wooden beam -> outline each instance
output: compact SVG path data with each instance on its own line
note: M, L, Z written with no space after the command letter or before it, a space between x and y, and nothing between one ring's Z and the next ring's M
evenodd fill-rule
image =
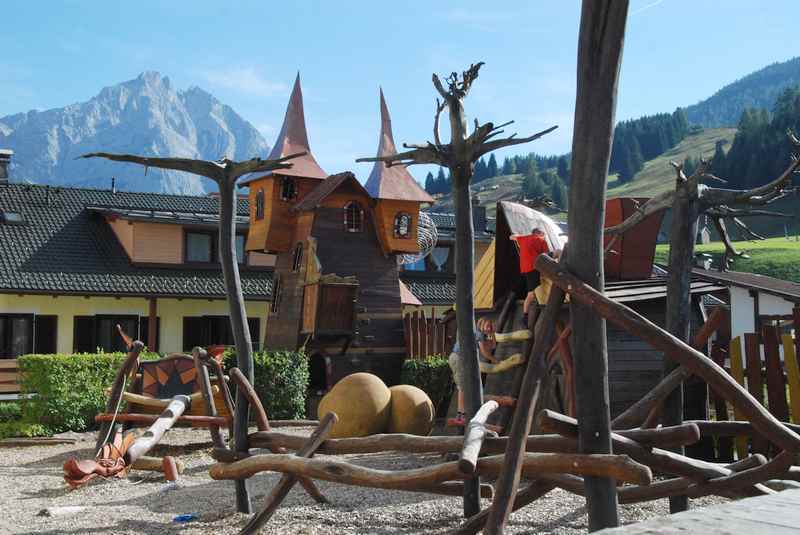
M148 301L149 306L148 317L148 337L147 346L150 351L154 352L158 351L157 345L158 335L157 308L157 297L151 297Z
M487 430L486 423L488 418L500 405L495 401L487 401L470 421L465 429L463 446L460 454L459 465L459 469L466 475L474 474L477 466L477 461Z

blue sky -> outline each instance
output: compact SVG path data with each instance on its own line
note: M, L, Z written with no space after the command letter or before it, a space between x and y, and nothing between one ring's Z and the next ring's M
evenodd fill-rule
M431 138L435 91L430 83L431 72L445 74L476 61L487 62L466 103L469 115L498 123L515 119L513 129L523 135L557 124L559 129L545 138L509 152L563 153L570 150L580 3L576 0L481 2L359 2L343 0L322 2L214 1L83 1L5 0L0 38L0 116L32 109L47 109L89 99L105 86L131 79L144 70L158 70L180 88L196 85L208 90L259 128L270 143L279 130L294 74L301 71L311 146L322 167L330 173L351 169L363 180L369 172L369 164L353 164L354 158L375 153L378 133L378 86L382 84L392 115L396 142L421 142ZM665 111L703 99L727 83L764 66L796 56L796 21L800 19L800 3L796 0L631 0L618 107L618 120ZM425 169L411 170L421 179Z

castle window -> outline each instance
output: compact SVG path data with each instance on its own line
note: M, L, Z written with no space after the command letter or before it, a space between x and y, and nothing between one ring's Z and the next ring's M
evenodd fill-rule
M403 239L408 238L411 236L412 219L410 214L405 212L401 212L396 215L394 222L394 237Z
M256 194L255 203L255 216L256 220L262 220L264 217L264 193L263 189L259 189Z
M354 201L349 201L344 208L344 227L346 232L361 232L363 225L363 210L358 202Z
M296 198L298 193L297 188L297 184L294 178L288 177L283 177L281 183L281 199L284 201L290 201Z
M282 282L280 276L280 274L276 274L274 279L273 286L272 297L271 312L273 315L277 315L280 308L280 303L282 295Z
M293 252L292 263L292 272L298 272L300 268L302 262L303 254L303 246L302 242L298 242L295 247Z

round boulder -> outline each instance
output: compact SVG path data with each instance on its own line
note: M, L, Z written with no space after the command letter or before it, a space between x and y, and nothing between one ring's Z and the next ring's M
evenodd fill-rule
M390 414L391 394L389 389L380 378L372 374L360 372L343 377L322 399L318 407L318 413L321 419L327 412L335 412L338 417L338 421L333 427L329 438L361 437L384 432L387 426Z
M391 396L391 411L388 428L388 433L404 433L427 436L432 428L435 414L433 404L429 397L423 390L411 385L398 385L390 388Z

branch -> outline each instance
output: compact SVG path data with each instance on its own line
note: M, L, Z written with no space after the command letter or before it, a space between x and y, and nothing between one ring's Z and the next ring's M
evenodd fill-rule
M442 145L440 138L439 128L441 112L447 107L446 101L441 101L441 103L437 97L436 102L436 110L433 130L434 136L434 140L437 147L441 147Z
M789 218L793 217L792 215L779 212L764 210L733 209L725 205L721 205L704 211L706 214L713 217L740 217L763 216L778 217Z
M483 155L493 151L504 147L527 143L535 140L553 131L559 127L557 125L525 138L516 138L512 135L511 137L488 142L478 145L473 155L476 160Z
M432 81L436 89L445 101L446 102L450 97L449 93L445 90L437 74L434 73L432 76Z
M225 174L224 165L218 162L181 158L142 157L137 155L123 154L118 154L102 152L95 152L79 156L78 158L103 158L114 161L126 162L138 164L147 167L151 167L163 169L168 169L187 172L209 178L218 182L224 178Z
M412 150L407 151L390 155L360 158L356 159L356 162L384 162L388 168L395 165L403 165L408 166L418 164L434 164L447 167L447 163L444 156L446 149L449 145L443 146L441 150L432 144L428 143L427 145L413 145L403 144L407 148L412 148Z
M638 207L635 213L619 224L605 229L604 234L612 236L625 233L651 215L670 208L674 202L674 191L668 191L659 194L651 198L642 205Z
M308 152L299 152L278 159L270 160L264 160L260 158L255 158L240 162L228 161L232 167L228 172L228 176L234 180L241 176L252 173L258 173L272 171L280 169L289 169L294 165L291 163L283 163L289 160L303 156Z
M720 266L720 271L727 271L729 268L731 260L730 256L748 258L745 254L736 250L731 241L726 227L723 220L718 217L713 217L712 219L717 230L725 246L725 251Z
M737 217L732 217L731 219L738 228L744 233L752 240L766 240L765 237L758 234L753 231Z

